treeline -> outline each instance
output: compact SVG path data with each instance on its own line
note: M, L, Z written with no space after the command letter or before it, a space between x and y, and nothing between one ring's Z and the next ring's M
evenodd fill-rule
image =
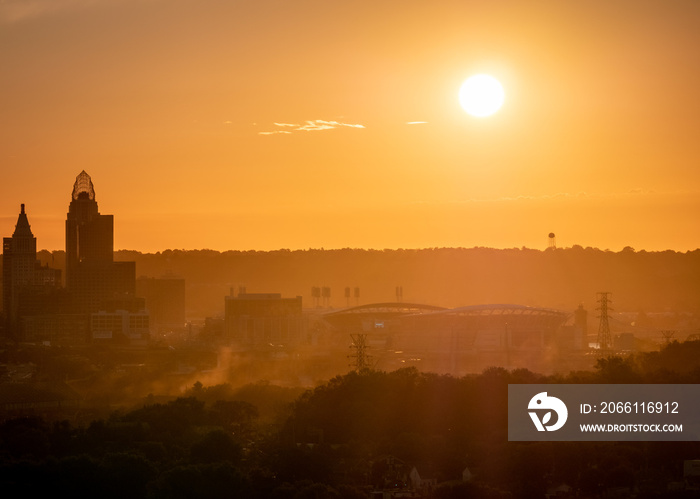
M443 499L462 497L543 497L548 488L564 484L577 496L598 496L622 487L641 497L684 497L685 492L669 493L668 484L683 481L683 461L700 457L700 442L507 442L507 390L510 383L700 383L700 342L672 343L658 353L600 359L594 371L545 376L522 369L508 371L499 367L461 378L418 372L414 367L391 372L366 371L339 376L289 402L289 391L263 383L235 389L226 384L206 387L197 382L180 399L158 402L149 399L136 408L78 427L66 422L49 423L39 418L9 419L0 425L0 489L9 497L55 494L75 497L196 498L241 497L254 498L369 498L371 490L409 488L409 472L415 467L421 477L433 479L432 497ZM466 469L471 480L463 481Z
M279 292L286 296L303 296L305 306L312 306L311 286L330 286L332 307L346 307L345 287L360 288L360 303L396 301L396 286L403 287L403 301L423 303L452 307L490 303L509 303L572 310L582 303L590 310L595 308L596 291L611 291L615 310L631 312L696 312L700 301L700 250L683 253L671 251L655 252L637 251L628 247L619 252L574 246L564 249L534 250L530 249L448 248L381 250L344 249L328 250L324 249L263 251L168 250L154 254L123 250L115 253L115 259L136 261L138 275L159 277L170 273L186 278L188 317L212 316L223 312L223 297L233 288L244 285L249 292ZM63 252L41 252L41 260L60 267L64 259ZM350 306L355 304L354 297L349 300Z
M197 382L185 396L166 402L154 402L151 397L140 407L133 410L116 412L107 419L95 420L85 427L74 426L67 421L49 422L37 417L25 417L6 420L0 427L0 488L7 497L58 495L67 497L140 498L191 498L268 497L269 487L260 487L257 481L268 482L269 471L260 467L259 444L268 438L278 409L275 405L289 405L289 393L297 391L261 383L237 389L224 385L206 388ZM257 406L242 399L254 400L262 409Z

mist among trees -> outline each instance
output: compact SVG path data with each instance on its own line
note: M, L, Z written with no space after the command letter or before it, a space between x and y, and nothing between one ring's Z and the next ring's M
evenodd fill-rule
M672 343L657 352L599 359L594 370L544 376L525 369L490 368L481 373L459 378L420 372L413 367L390 372L368 370L341 375L302 393L261 382L236 388L228 384L206 386L197 381L178 397L158 400L151 396L132 406L79 426L66 420L47 420L39 416L5 417L0 425L0 486L8 496L60 493L78 497L187 498L247 497L254 498L368 498L373 490L409 490L411 469L436 483L423 497L543 497L549 488L565 485L578 497L596 497L622 490L633 491L639 497L689 497L687 490L669 491L668 484L683 482L683 461L700 457L700 442L507 442L507 388L514 383L700 383L700 342Z

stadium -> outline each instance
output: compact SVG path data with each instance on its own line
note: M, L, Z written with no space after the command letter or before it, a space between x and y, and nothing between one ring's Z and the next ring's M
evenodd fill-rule
M409 303L376 303L324 313L323 319L334 332L343 335L363 335L370 355L374 357L377 368L390 369L404 365L416 365L422 369L459 374L495 364L511 368L536 365L539 359L551 359L552 355L580 351L585 344L585 324L568 324L574 314L557 310L510 304L474 305L450 309L429 305Z

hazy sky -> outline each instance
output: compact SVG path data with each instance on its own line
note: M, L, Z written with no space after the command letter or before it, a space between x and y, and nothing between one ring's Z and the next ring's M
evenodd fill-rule
M700 1L499 1L89 0L0 0L0 233L10 235L23 202L40 248L64 248L64 221L75 176L84 169L92 176L101 213L115 215L115 247L148 251L171 248L260 249L325 247L410 248L448 246L547 247L547 233L556 232L558 246L688 250L700 247ZM505 105L489 118L471 118L458 105L460 83L474 73L489 73L505 87Z

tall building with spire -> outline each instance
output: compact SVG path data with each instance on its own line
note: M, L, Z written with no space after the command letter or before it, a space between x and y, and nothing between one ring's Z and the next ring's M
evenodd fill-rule
M75 286L75 279L78 274L77 269L81 263L113 263L113 215L103 215L99 213L93 184L89 175L83 170L76 178L73 188L72 196L66 221L66 250L67 286L69 290Z
M3 308L5 316L6 334L16 339L20 337L20 319L23 314L33 313L36 306L36 296L47 288L57 288L60 283L60 271L41 266L37 259L37 244L29 223L24 204L22 204L13 236L3 238Z
M113 215L104 215L99 213L93 184L90 176L83 170L76 178L73 188L66 223L66 287L73 297L76 311L83 313L89 313L104 309L111 300L120 300L127 296L133 297L135 292L135 262L115 262L113 258L113 232L114 222Z
M16 334L18 315L18 301L21 290L31 285L34 280L34 273L36 262L36 239L33 234L25 210L26 205L22 204L15 230L12 236L3 238L3 309L5 314L7 331L12 335Z

